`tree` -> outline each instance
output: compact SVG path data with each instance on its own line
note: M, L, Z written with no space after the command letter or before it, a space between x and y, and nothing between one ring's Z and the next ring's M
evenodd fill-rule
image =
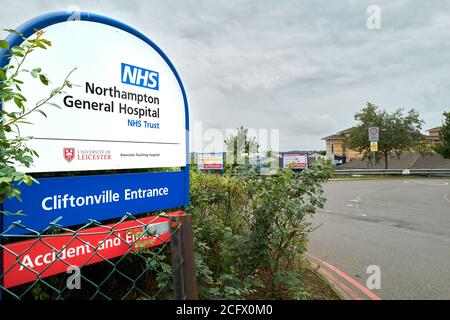
M249 155L253 153L257 153L259 146L257 142L255 137L249 135L248 130L241 126L240 128L236 129L236 132L225 139L224 143L226 148L227 156L227 160L231 158L232 165L234 166L242 164L249 164Z
M422 127L423 122L420 118L418 112L412 109L405 113L403 108L398 109L392 113L381 110L373 104L368 102L364 108L355 114L355 120L359 123L350 130L350 134L347 138L344 145L363 154L363 159L370 160L371 153L370 148L370 143L368 140L368 127L379 127L380 131L379 135L378 150L375 159L378 164L384 158L384 164L386 170L389 166L388 162L389 156L394 155L399 157L403 152L413 150L423 152L424 145L422 142L422 135L420 131Z
M435 151L440 154L445 158L450 159L450 112L444 112L443 114L445 119L441 128L439 134L442 141L442 144L435 147Z

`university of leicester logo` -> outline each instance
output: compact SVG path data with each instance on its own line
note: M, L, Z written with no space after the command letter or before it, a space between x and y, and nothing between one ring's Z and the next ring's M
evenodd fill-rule
M64 150L63 154L66 161L71 162L75 157L75 148L64 148Z

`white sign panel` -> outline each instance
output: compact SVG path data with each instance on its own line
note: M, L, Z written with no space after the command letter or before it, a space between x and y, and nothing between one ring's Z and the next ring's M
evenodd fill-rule
M283 168L298 169L303 169L308 167L308 157L306 153L284 153L283 156Z
M223 168L223 154L221 153L204 153L202 154L197 154L197 164L199 169L204 170L222 170Z
M26 60L22 68L29 69L41 67L52 82L47 89L38 80L23 75L23 94L28 100L28 109L47 96L51 89L61 85L64 79L73 68L77 68L70 77L70 81L77 86L67 89L52 101L61 107L46 106L41 109L47 114L48 119L37 113L32 114L26 119L34 125L20 125L21 136L30 136L34 138L26 144L39 153L32 168L18 168L23 171L40 172L167 167L186 166L186 150L185 107L181 87L170 67L156 50L135 36L122 30L103 24L86 21L72 21L68 23L60 23L45 28L45 38L50 40L54 45L47 50L35 50ZM7 103L3 106L7 111L17 109L13 103Z
M378 142L379 140L379 128L377 127L370 127L368 130L368 140L371 142Z

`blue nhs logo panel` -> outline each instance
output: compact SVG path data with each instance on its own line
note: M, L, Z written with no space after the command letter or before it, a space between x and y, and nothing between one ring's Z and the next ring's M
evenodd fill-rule
M159 74L158 72L131 65L123 63L121 65L121 82L126 84L133 85L154 90L159 90Z

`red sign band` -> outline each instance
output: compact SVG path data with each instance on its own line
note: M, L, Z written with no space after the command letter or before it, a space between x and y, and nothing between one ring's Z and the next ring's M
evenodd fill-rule
M33 281L38 278L43 278L65 272L69 266L81 267L110 259L143 249L157 246L170 241L170 230L168 226L169 218L160 216L151 216L140 219L123 222L119 224L112 224L85 229L76 233L65 233L40 237L5 245L3 268L3 286L9 288ZM182 210L168 214L168 216L183 215ZM165 231L158 234L157 229ZM157 232L154 235L152 229Z

